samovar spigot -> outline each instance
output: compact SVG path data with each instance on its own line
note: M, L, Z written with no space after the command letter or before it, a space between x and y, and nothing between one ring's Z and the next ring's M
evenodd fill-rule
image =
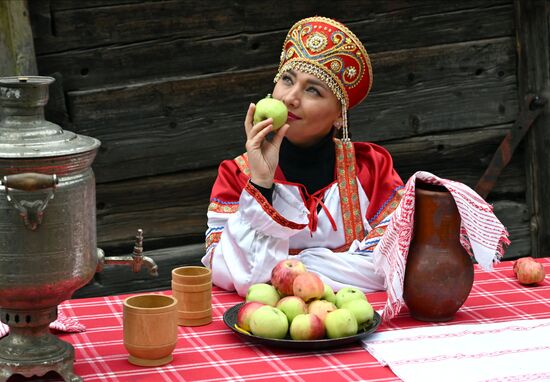
M105 256L103 250L97 248L98 261L97 272L102 271L104 265L112 264L115 265L129 265L135 273L139 272L143 266L148 269L149 274L152 276L158 276L158 267L154 260L147 256L143 256L143 229L138 229L135 240L135 243L132 255L122 256Z

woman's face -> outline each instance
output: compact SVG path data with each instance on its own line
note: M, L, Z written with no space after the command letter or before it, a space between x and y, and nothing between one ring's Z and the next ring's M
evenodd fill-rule
M326 84L314 76L297 70L291 70L282 74L275 86L272 94L273 98L283 101L289 110L287 123L291 126L286 134L288 140L297 146L306 147L314 145L329 133L335 124L341 124L341 104Z

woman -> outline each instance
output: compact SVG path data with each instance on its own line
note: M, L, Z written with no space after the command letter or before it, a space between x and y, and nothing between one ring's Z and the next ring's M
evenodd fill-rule
M372 74L369 57L363 45L351 31L337 21L320 16L299 20L290 30L284 43L272 97L284 102L289 112L287 123L269 138L272 127L271 118L253 125L254 104L249 105L244 124L247 138L245 155L221 163L211 196L206 237L207 251L201 262L213 270L213 283L220 287L244 295L251 284L269 281L272 269L278 262L291 256L303 262L308 269L320 275L323 281L337 290L346 285L352 285L367 291L384 289L384 278L374 271L371 254L388 222L388 217L398 204L403 183L393 168L392 159L386 150L372 143L351 143L348 137L347 112L366 97L372 84ZM337 132L342 134L342 139L334 138Z

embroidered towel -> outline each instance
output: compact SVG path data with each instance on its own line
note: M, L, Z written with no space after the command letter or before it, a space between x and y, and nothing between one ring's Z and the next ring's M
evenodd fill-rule
M550 319L533 320L521 320L488 324L474 324L446 325L378 332L363 340L363 345L381 364L389 366L398 377L407 382L452 381L468 382L481 381L550 381L550 342Z
M386 230L373 254L375 267L385 278L388 298L382 316L384 320L389 320L398 314L403 304L403 285L407 255L413 232L415 200L415 183L417 179L427 183L443 186L450 192L456 203L461 218L460 241L465 250L474 258L484 270L491 270L494 263L498 262L503 254L505 245L509 245L508 233L506 229L494 214L492 206L486 202L471 188L461 183L440 178L428 172L416 172L406 183L402 200L393 214Z
M67 317L59 307L58 310L58 315L57 319L50 324L50 329L71 333L82 332L86 330L85 326L78 322L76 319ZM1 338L8 334L9 330L8 326L0 322L0 338Z

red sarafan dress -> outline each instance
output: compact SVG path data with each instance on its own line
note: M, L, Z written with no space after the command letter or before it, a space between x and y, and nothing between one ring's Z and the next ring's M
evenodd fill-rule
M222 162L218 170L218 176L213 187L208 212L208 229L206 233L206 253L202 260L203 264L213 270L213 283L222 288L244 295L251 284L269 281L272 269L278 262L291 256L303 262L307 269L320 275L324 282L336 289L346 285L353 285L365 291L384 290L384 277L375 270L372 261L372 252L385 231L389 218L401 199L403 182L394 169L391 156L385 149L375 144L362 142L346 142L330 137L329 150L333 150L333 174L329 174L329 183L317 191L308 190L302 183L288 181L280 164L275 174L275 182L270 201L251 183L246 154Z

